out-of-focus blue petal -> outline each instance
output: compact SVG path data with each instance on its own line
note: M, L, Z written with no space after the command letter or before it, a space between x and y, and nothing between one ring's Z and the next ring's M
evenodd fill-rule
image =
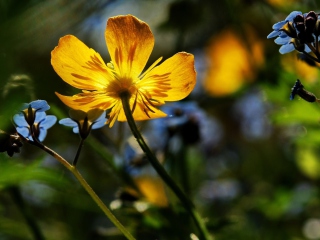
M24 115L16 114L15 114L13 118L13 120L16 125L16 126L21 127L27 127L29 126L25 119Z
M46 101L44 100L34 100L36 101L32 101L30 104L30 105L32 108L37 109L38 112L41 112L46 111L50 109L50 107Z
M300 11L295 11L291 12L286 18L285 21L291 21L298 15L303 13Z
M267 39L273 38L279 36L280 32L278 31L274 31L270 33L267 37Z
M291 43L287 43L289 44L286 44L280 47L279 51L281 54L285 54L290 52L294 50L295 50L294 45Z
M93 123L92 128L92 129L96 129L100 128L104 126L106 122L106 114L104 111L97 120L96 118L96 121Z
M38 138L39 141L42 142L43 142L47 134L47 129L45 128L41 128L40 126L40 132Z
M282 25L286 25L284 24L288 21L284 20L282 21L281 21L277 23L275 23L272 27L272 29L277 30L278 30L284 26Z
M75 127L79 125L75 122L75 121L70 118L64 118L66 119L61 119L59 122L59 124L70 127Z
M70 118L64 118L66 119L61 119L59 122L59 124L69 127L72 127L73 128L73 132L77 134L79 133L79 130L78 123Z
M52 115L47 115L49 116L45 116L47 117L41 122L40 127L46 128L46 129L50 128L55 124L57 120L56 116Z
M79 133L79 127L77 126L78 127L74 127L73 130L74 133L77 134Z
M31 138L31 134L30 133L29 128L25 127L17 127L16 129L18 133L22 135L23 137L27 138Z
M311 52L311 50L306 44L305 46L305 50L307 53Z
M106 121L104 120L105 121L101 121L93 123L92 128L92 129L96 129L101 128L104 126Z
M46 118L46 113L44 112L37 112L36 111L35 118L34 122L37 123L41 122L42 121Z
M284 38L289 36L284 32L284 31L280 31L279 33L279 37Z
M275 43L279 45L283 45L289 43L291 39L292 38L288 36L286 37L279 37L274 40Z

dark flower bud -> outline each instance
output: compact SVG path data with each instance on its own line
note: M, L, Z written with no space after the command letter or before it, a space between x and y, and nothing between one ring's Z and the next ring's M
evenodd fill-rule
M201 137L200 136L200 128L198 120L194 117L190 116L186 122L181 126L181 135L184 143L187 144L194 144L200 141Z
M287 22L280 30L286 33L289 37L294 38L298 37L297 36L297 34L292 22Z
M14 153L19 153L22 146L23 145L18 134L17 133L9 134L1 130L0 131L0 152L7 152L7 154L11 157L12 157Z
M300 14L296 16L293 20L294 25L296 29L300 32L304 32L305 30L304 16Z
M313 33L317 20L318 16L317 15L314 11L310 11L307 15L305 19L306 32L311 33Z
M291 91L290 100L293 100L296 94L306 101L311 102L316 102L318 100L316 96L312 93L305 90L303 85L301 83L299 79L297 79L297 80Z

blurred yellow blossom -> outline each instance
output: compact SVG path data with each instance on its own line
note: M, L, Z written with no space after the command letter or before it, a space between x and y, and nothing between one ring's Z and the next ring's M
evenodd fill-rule
M144 120L154 118L164 117L167 115L156 107L162 105L167 101L178 101L188 96L195 86L196 80L196 73L194 67L194 55L184 52L178 53L157 66L162 59L162 57L157 60L144 72L142 72L145 67L154 45L154 37L149 27L146 23L131 15L113 17L108 19L105 35L107 45L111 60L108 64L105 64L99 53L88 47L75 36L68 35L61 38L58 45L51 53L51 63L54 69L63 80L72 86L82 90L82 92L73 96L66 96L56 93L62 102L71 108L81 110L85 112L95 108L99 108L104 110L111 109L108 122L111 128L115 121L126 121L126 117L122 106L121 97L125 94L130 96L129 103L135 120Z
M247 44L241 40L240 36L235 33L233 29L228 29L213 38L209 43L207 50L207 54L209 61L208 69L204 83L204 86L208 93L214 96L223 96L234 93L242 87L244 83L252 81L256 74L256 69L264 62L263 51L263 46L261 42L256 39L252 31L247 31L246 35L247 39Z
M147 200L147 201L160 207L167 207L168 205L168 201L163 181L158 177L152 176L138 176L134 178L134 181L137 187Z
M297 78L301 79L305 82L312 82L310 83L317 81L318 77L318 73L319 71L317 67L311 66L307 64L307 63L303 61L298 59L296 54L287 54L282 56L281 61L282 66L285 71L292 73L297 76Z
M267 0L267 2L271 5L275 7L282 8L291 6L299 1L295 0L285 0L287 1L281 0Z

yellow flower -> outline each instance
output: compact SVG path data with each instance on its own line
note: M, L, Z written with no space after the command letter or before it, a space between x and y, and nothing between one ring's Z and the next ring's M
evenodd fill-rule
M176 101L185 98L194 88L196 81L196 73L194 67L194 59L193 55L185 52L179 52L159 65L157 65L162 59L162 57L155 61L146 71L142 73L154 46L154 37L148 25L144 22L131 15L113 17L108 19L105 34L106 41L111 60L108 64L105 64L99 53L88 47L82 42L74 36L68 35L61 38L58 45L51 53L51 63L54 69L63 80L72 86L83 91L73 96L66 96L56 93L62 102L71 108L81 110L86 112L97 107L104 110L111 109L108 122L111 128L115 121L126 121L126 117L122 106L121 97L124 93L130 96L129 103L135 120L144 120L154 118L166 117L166 114L155 107L162 105L167 101Z

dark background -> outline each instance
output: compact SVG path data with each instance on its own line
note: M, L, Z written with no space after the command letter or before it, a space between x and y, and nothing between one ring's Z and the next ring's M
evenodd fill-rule
M297 97L293 101L289 100L291 89L298 77L307 89L319 95L318 66L311 67L297 58L297 51L283 55L278 52L279 46L266 37L272 30L272 24L284 19L293 10L305 12L320 10L317 1L279 0L259 1L243 0L215 1L209 0L165 0L161 1L145 0L111 1L105 0L79 1L63 0L0 0L0 127L4 130L9 129L11 117L21 103L39 99L45 99L51 107L47 114L54 114L60 119L68 116L68 108L61 103L53 92L70 95L78 92L59 78L50 64L50 53L63 35L72 34L100 53L106 62L110 61L104 37L107 18L121 14L131 14L148 23L155 36L155 47L147 65L152 63L162 55L165 59L180 51L186 51L195 55L197 78L196 88L187 98L177 104L169 103L162 109L174 117L140 122L139 127L165 167L194 202L215 238L221 240L239 239L280 240L320 239L320 216L319 183L320 175L319 148L320 138L319 123L320 109L318 103L311 104ZM10 158L4 153L0 153L0 239L35 239L25 216L29 216L46 239L58 240L77 239L124 239L119 232L103 214L71 174L53 158L33 146L25 144L20 153ZM113 209L115 214L137 239L194 239L188 235L197 231L177 200L168 190L150 167L131 136L126 123L117 122L112 129L107 126L100 130L96 130L88 137L78 164L79 170L104 202ZM72 162L80 139L68 128L57 124L50 129L44 143ZM142 194L136 193L130 186L134 182Z

